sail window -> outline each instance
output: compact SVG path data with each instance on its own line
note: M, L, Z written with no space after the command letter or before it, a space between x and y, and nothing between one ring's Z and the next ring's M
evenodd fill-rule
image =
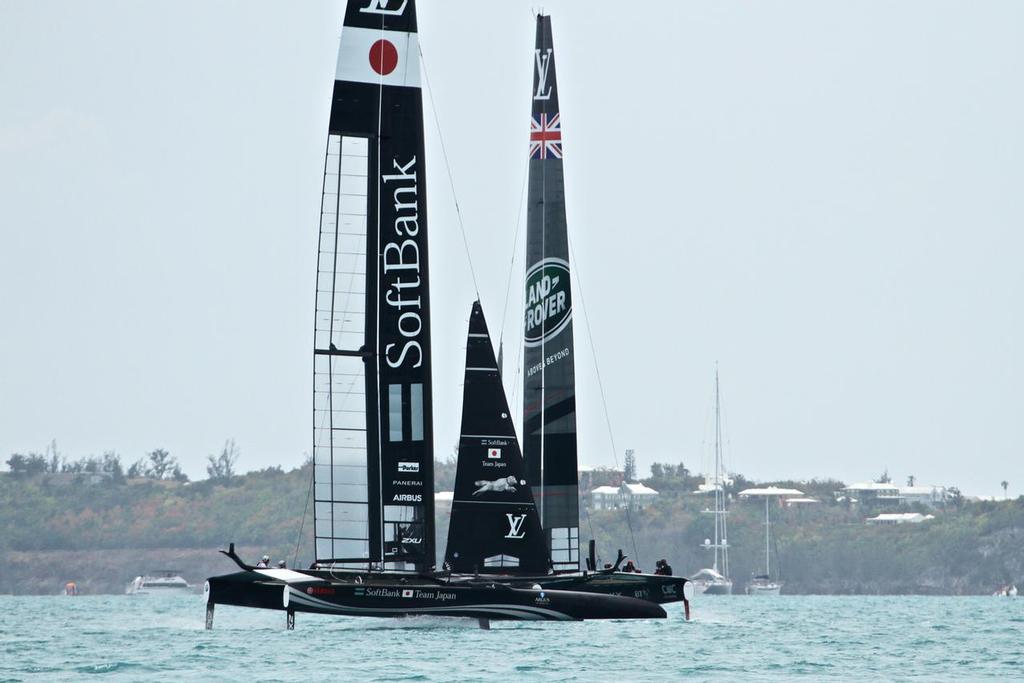
M415 383L410 386L411 396L411 441L422 441L424 437L423 388L422 383Z
M579 562L579 536L578 527L561 527L551 529L551 559L556 570L578 568Z
M398 442L403 440L402 403L402 384L390 384L388 388L389 441Z
M486 557L484 560L484 567L498 567L502 568L506 567L513 568L519 567L519 558L511 555L500 554L494 556Z
M369 146L367 138L331 134L328 139L322 193L314 332L314 508L316 559L369 559L369 502L367 438L367 365L362 354L366 346L368 181L369 175Z

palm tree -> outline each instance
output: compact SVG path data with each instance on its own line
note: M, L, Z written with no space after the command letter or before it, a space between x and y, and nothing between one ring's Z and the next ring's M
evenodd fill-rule
M1004 492L1004 501L1007 497L1008 481L1004 480L1001 483L1001 487L1003 488Z

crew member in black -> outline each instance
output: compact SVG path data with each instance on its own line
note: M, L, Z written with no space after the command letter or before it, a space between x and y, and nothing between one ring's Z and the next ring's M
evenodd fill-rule
M665 559L661 559L656 563L656 567L655 574L658 575L673 576L671 565L670 567Z

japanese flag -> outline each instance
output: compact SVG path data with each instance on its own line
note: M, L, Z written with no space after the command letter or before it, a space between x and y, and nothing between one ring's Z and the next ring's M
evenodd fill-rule
M417 33L412 33L345 26L342 32L336 69L336 80L396 86L420 87L420 75Z
M488 450L488 459L501 459L501 449L496 448L492 448Z

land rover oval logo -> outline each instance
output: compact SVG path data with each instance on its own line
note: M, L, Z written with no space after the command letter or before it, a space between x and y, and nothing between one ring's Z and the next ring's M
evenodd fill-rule
M525 308L525 345L536 346L545 343L562 331L571 320L571 294L568 263L561 259L552 257L540 261L531 268L526 277Z

